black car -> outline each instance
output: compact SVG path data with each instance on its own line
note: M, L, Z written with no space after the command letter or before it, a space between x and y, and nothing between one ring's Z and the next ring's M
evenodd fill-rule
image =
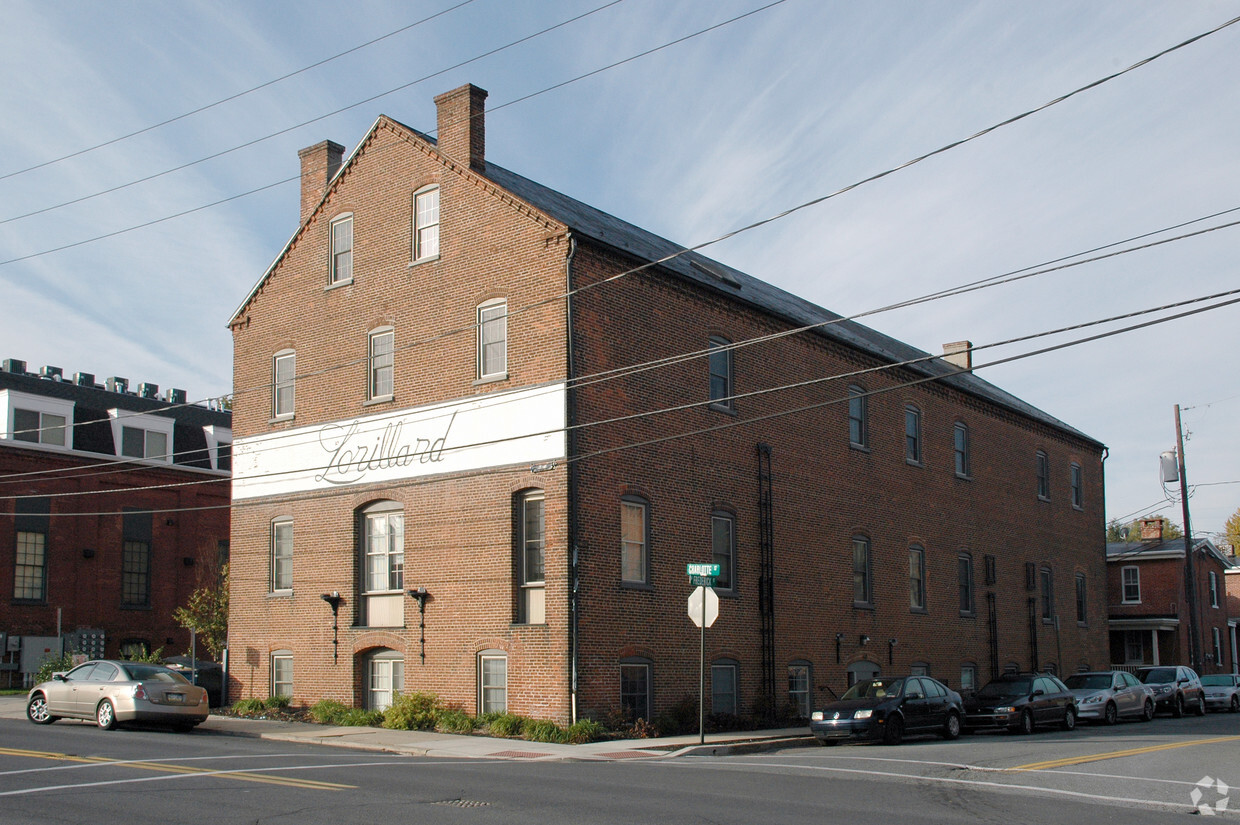
M1168 710L1176 717L1182 717L1190 707L1198 716L1204 716L1206 711L1204 689L1196 672L1190 668L1182 666L1154 666L1140 668L1136 675L1139 680L1153 688L1157 711Z
M966 704L966 725L970 730L977 729L998 728L1026 734L1032 733L1036 726L1056 724L1067 730L1075 729L1078 713L1075 697L1065 684L1052 674L1004 674L981 688Z
M811 714L811 731L821 744L827 745L850 739L880 739L887 745L899 744L906 733L936 733L949 740L957 738L961 732L964 713L961 695L934 679L924 676L906 676L897 678L876 678L857 682L838 700Z

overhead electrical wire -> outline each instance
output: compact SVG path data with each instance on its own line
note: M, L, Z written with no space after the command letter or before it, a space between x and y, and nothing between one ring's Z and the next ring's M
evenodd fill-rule
M891 386L863 392L866 397L881 395L985 368L1004 364L1164 323L1239 303L1240 296L1229 300L1078 339L999 359L967 369L959 368L944 375L927 376L907 381L899 381ZM846 394L825 401L748 417L718 425L605 448L561 459L568 464L618 451L648 446L752 424L848 402L854 395ZM1240 288L1227 292L1043 331L970 348L970 352L1015 344L1163 311L1224 296L1240 295ZM445 448L444 452L463 450L628 421L717 403L722 399L706 399L698 402L548 430L469 443ZM893 364L887 364L729 396L726 401L748 398L881 372L896 371L939 357L926 355ZM78 495L109 494L230 481L227 477L164 485L144 485L132 488L62 493L0 496L0 500L69 497ZM258 474L245 477L249 480L297 474L326 469L320 465ZM436 475L425 483L498 471L472 470ZM335 465L341 467L364 463L369 459ZM399 482L403 486L424 482L406 479Z
M150 132L243 97L324 65L436 19L469 4L475 0L462 0L452 6L372 39L267 81L166 119L93 145L17 170L0 174L0 180L4 180L59 163L124 141Z
M1097 250L1108 249L1120 244L1148 237L1235 211L1240 209L1236 207L1159 230L1143 233L1126 240L1109 243L1083 252L1057 258L1047 263L1026 267L847 316L730 343L726 346L693 351L599 372L566 380L563 385L575 388L626 377L651 369L674 365L702 357L721 350L734 350L896 309L903 308L1033 277L1193 237L1220 229L1240 225L1240 221L1225 224L1089 258L1080 258ZM295 376L301 380L322 375L337 369L364 364L369 358L363 357ZM43 475L56 472L69 472L77 468L58 468L58 470L32 471L20 474L0 475L0 483L14 483L6 480L22 476ZM120 413L116 419L193 406L188 403L167 406L144 412ZM376 424L404 415L408 410L402 410L371 420ZM236 392L233 396L252 391L268 391L273 384L267 384ZM529 388L517 388L492 395L507 395L526 392ZM109 422L115 419L110 417L76 424ZM130 465L130 461L118 460L93 466L106 466L110 463ZM177 455L202 452L196 449L172 454ZM13 433L39 432L37 427ZM74 478L98 473L73 473ZM134 471L144 468L132 466L127 470L115 472ZM298 432L289 435L276 437L298 437ZM397 348L405 349L423 341Z

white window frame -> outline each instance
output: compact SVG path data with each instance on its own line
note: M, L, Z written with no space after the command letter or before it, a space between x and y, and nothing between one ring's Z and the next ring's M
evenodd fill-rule
M292 349L286 349L275 353L272 358L272 420L283 420L293 418L295 414L296 400L296 351ZM287 403L282 404L281 390L287 390ZM281 366L288 364L284 377L281 377Z
M808 719L812 710L812 665L807 662L793 662L788 667L788 694L790 703L796 708L800 718Z
M546 522L545 491L538 489L525 491L518 499L518 533L516 545L516 562L521 602L519 612L519 619L521 624L546 624L545 604ZM530 508L535 502L539 507L538 521L540 534L535 538L531 537L529 527ZM532 552L537 558L537 565L532 564Z
M165 417L127 411L114 408L108 410L114 441L116 457L159 464L172 464L174 456L174 437L175 420ZM135 456L124 455L124 432L126 428L135 429L143 431L144 456ZM147 436L150 432L162 435L165 440L164 454L160 455L150 455L153 446Z
M285 649L271 653L270 680L270 696L281 696L292 697L294 688L293 675L293 653ZM278 672L286 668L286 673L282 674ZM281 690L285 685L288 690Z
M387 648L371 654L367 659L365 672L366 680L366 708L372 710L384 710L390 706L394 697L403 690L404 676L404 657L398 652Z
M294 520L290 517L278 517L272 520L270 527L270 593L292 592L293 587L293 571L295 539Z
M647 584L649 564L649 505L643 500L625 497L621 501L621 537L621 581L630 584ZM640 522L636 525L631 522L635 515Z
M478 380L495 380L507 377L507 325L508 315L506 298L487 300L476 307L477 338L476 367ZM502 351L499 357L500 364L487 364L487 348L496 346L502 344ZM487 340L488 331L499 330L500 336L492 340ZM495 313L496 309L502 309L501 313Z
M75 403L71 401L51 398L6 389L0 391L0 416L4 416L0 423L0 439L17 443L23 446L40 446L46 448L60 450L73 450L74 416ZM16 413L18 409L39 413L40 429L37 442L16 438ZM43 439L48 428L43 422L44 415L57 416L64 419L64 445Z
M492 712L507 713L508 659L507 654L501 650L486 650L478 653L478 666L477 681L478 687L477 706L479 715ZM502 663L502 674L497 673L494 667L488 674L488 663ZM497 680L496 676L502 676L502 681Z
M390 326L383 326L370 331L368 335L367 384L367 400L372 401L380 401L391 400L394 395L394 367L395 357L394 328ZM387 339L387 352L377 352L376 344L383 339Z
M1128 565L1121 568L1121 604L1141 604L1140 569L1138 565ZM1129 593L1129 587L1135 587L1135 598L1130 598ZM1133 581L1129 581L1129 573L1131 572Z
M1210 607L1217 609L1220 605L1219 598L1218 577L1216 571L1208 571L1208 588L1210 599Z
M412 194L412 259L414 263L439 259L440 253L440 190L438 185L421 188Z
M355 247L353 213L344 213L332 219L329 225L329 263L328 286L332 287L352 283L353 277L354 251ZM337 249L337 227L348 226L348 247ZM347 260L347 273L341 274L342 267L341 262Z

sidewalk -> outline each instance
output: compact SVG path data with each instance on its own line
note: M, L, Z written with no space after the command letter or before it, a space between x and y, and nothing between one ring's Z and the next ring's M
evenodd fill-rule
M800 747L815 743L807 727L707 734L703 746L696 734L651 739L615 740L578 745L531 742L523 740L358 727L335 727L308 723L248 719L211 715L193 734L236 736L382 752L452 758L537 760L544 761L585 760L657 759L691 755L707 756L757 752L782 747ZM25 719L25 696L1 696L0 701L0 718Z

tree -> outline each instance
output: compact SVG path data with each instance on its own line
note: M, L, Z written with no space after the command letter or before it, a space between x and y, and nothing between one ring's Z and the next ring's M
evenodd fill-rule
M221 569L218 583L195 589L186 606L177 608L173 613L174 620L183 627L195 632L197 640L202 643L214 660L218 661L227 643L228 602L229 598L228 565L224 565Z
M1136 543L1141 541L1141 519L1136 519L1126 524L1120 524L1118 520L1112 519L1107 525L1106 542L1125 542ZM1163 540L1170 540L1184 537L1182 530L1174 523L1161 514L1158 514L1147 518L1160 518L1164 520Z
M1232 554L1235 555L1240 554L1240 509L1239 507L1225 523L1224 528L1224 541L1230 545Z

